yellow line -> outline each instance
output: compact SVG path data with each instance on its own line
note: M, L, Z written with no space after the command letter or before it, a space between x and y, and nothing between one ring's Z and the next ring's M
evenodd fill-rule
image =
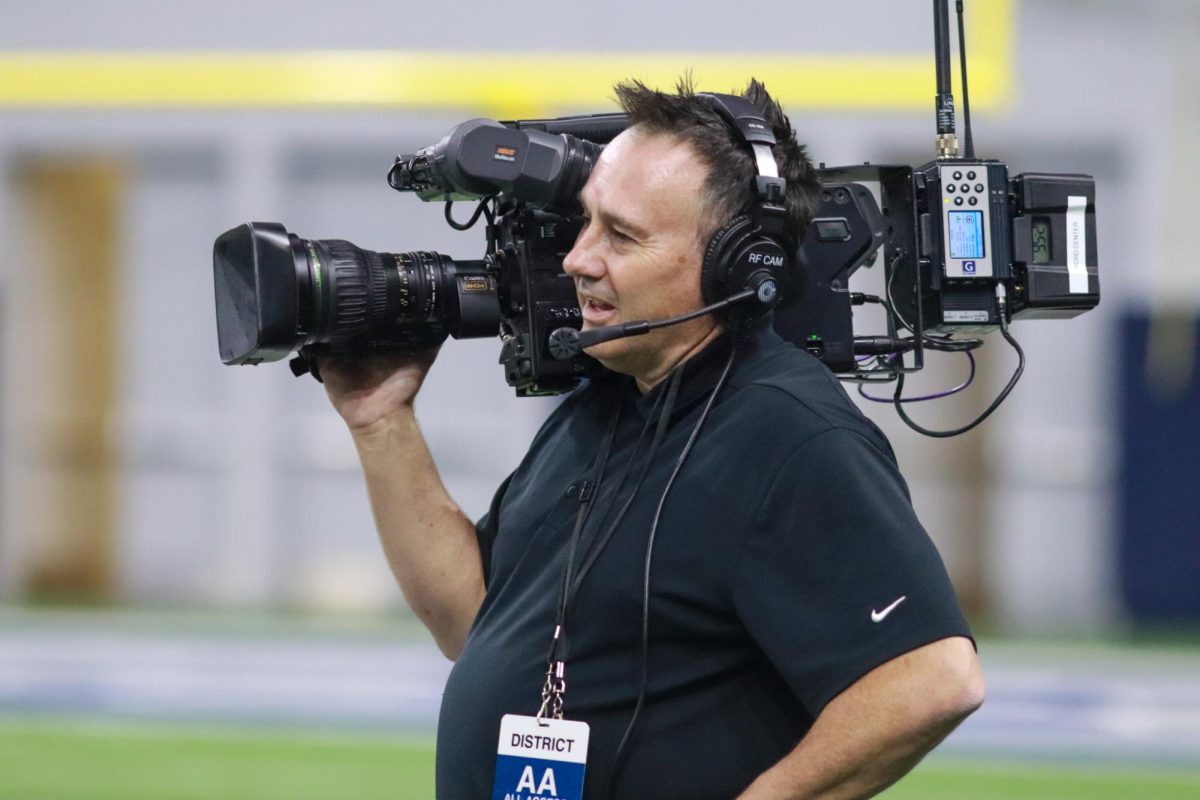
M861 54L561 53L470 53L366 51L239 52L30 52L0 54L0 108L282 108L359 107L453 109L499 117L530 116L612 109L612 82L617 79L637 76L652 85L668 87L689 68L702 88L720 90L741 89L750 75L758 76L788 109L932 109L934 88L932 56L926 52L890 55ZM975 0L970 5L969 53L973 104L980 109L1000 108L1011 99L1012 0Z

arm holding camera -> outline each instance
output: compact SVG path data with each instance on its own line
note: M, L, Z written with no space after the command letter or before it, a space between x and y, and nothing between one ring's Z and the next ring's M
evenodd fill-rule
M330 400L349 427L361 461L381 542L392 570L411 608L429 629L442 652L453 661L459 654L484 595L483 571L474 526L448 495L415 418L413 402L438 351L434 349L410 356L378 357L352 361L321 359L321 371Z

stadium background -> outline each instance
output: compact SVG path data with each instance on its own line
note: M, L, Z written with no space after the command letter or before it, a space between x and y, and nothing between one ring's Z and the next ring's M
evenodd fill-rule
M482 252L481 235L451 232L435 207L393 194L382 179L394 155L433 141L461 119L608 111L611 81L632 75L665 86L689 68L702 87L727 91L756 74L782 101L817 161L922 164L932 153L931 15L928 1L716 3L492 4L469 0L445 7L391 2L45 2L0 1L0 599L0 797L429 797L432 731L445 664L407 613L378 550L351 443L314 381L294 381L284 366L228 370L216 359L209 252L215 235L245 220L278 220L308 238L345 238L375 250L433 249L469 259ZM1195 797L1200 790L1200 272L1194 252L1194 187L1200 184L1200 5L1186 0L969 0L968 48L977 149L1019 171L1090 172L1097 180L1102 306L1075 320L1016 324L1030 364L1014 395L981 429L953 441L927 441L900 425L888 407L864 409L891 435L922 518L939 545L982 641L989 703L890 797ZM512 399L496 363L496 341L448 343L417 406L450 491L474 517L515 462L552 401ZM973 416L1005 381L1014 359L998 338L982 350L980 385L966 396L916 411L926 423L946 426ZM963 366L947 356L914 382L914 390L956 383Z

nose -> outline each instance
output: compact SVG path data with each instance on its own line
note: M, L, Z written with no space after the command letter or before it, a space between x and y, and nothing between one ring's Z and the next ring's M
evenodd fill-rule
M595 231L597 226L587 225L581 230L572 248L563 261L563 269L570 276L577 279L581 278L598 279L606 272L603 260L599 253L599 238Z

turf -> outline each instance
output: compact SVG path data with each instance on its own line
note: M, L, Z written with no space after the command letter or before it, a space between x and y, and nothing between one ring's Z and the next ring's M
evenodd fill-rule
M1200 797L1200 773L1159 769L1117 768L1094 766L981 762L957 762L939 758L925 763L882 796L890 800L1055 800L1195 800Z
M136 723L95 723L42 719L0 719L0 800L273 800L297 800L339 798L405 800L433 798L433 745L431 739L367 734L328 734L273 730L181 727ZM935 757L883 796L891 800L1016 800L1097 800L1141 798L1191 800L1200 796L1200 773L1070 765L967 762Z
M0 724L0 798L8 800L104 800L299 800L341 798L363 799L433 798L433 745L431 740L348 735L301 734L283 731L228 731L136 725L27 722Z

